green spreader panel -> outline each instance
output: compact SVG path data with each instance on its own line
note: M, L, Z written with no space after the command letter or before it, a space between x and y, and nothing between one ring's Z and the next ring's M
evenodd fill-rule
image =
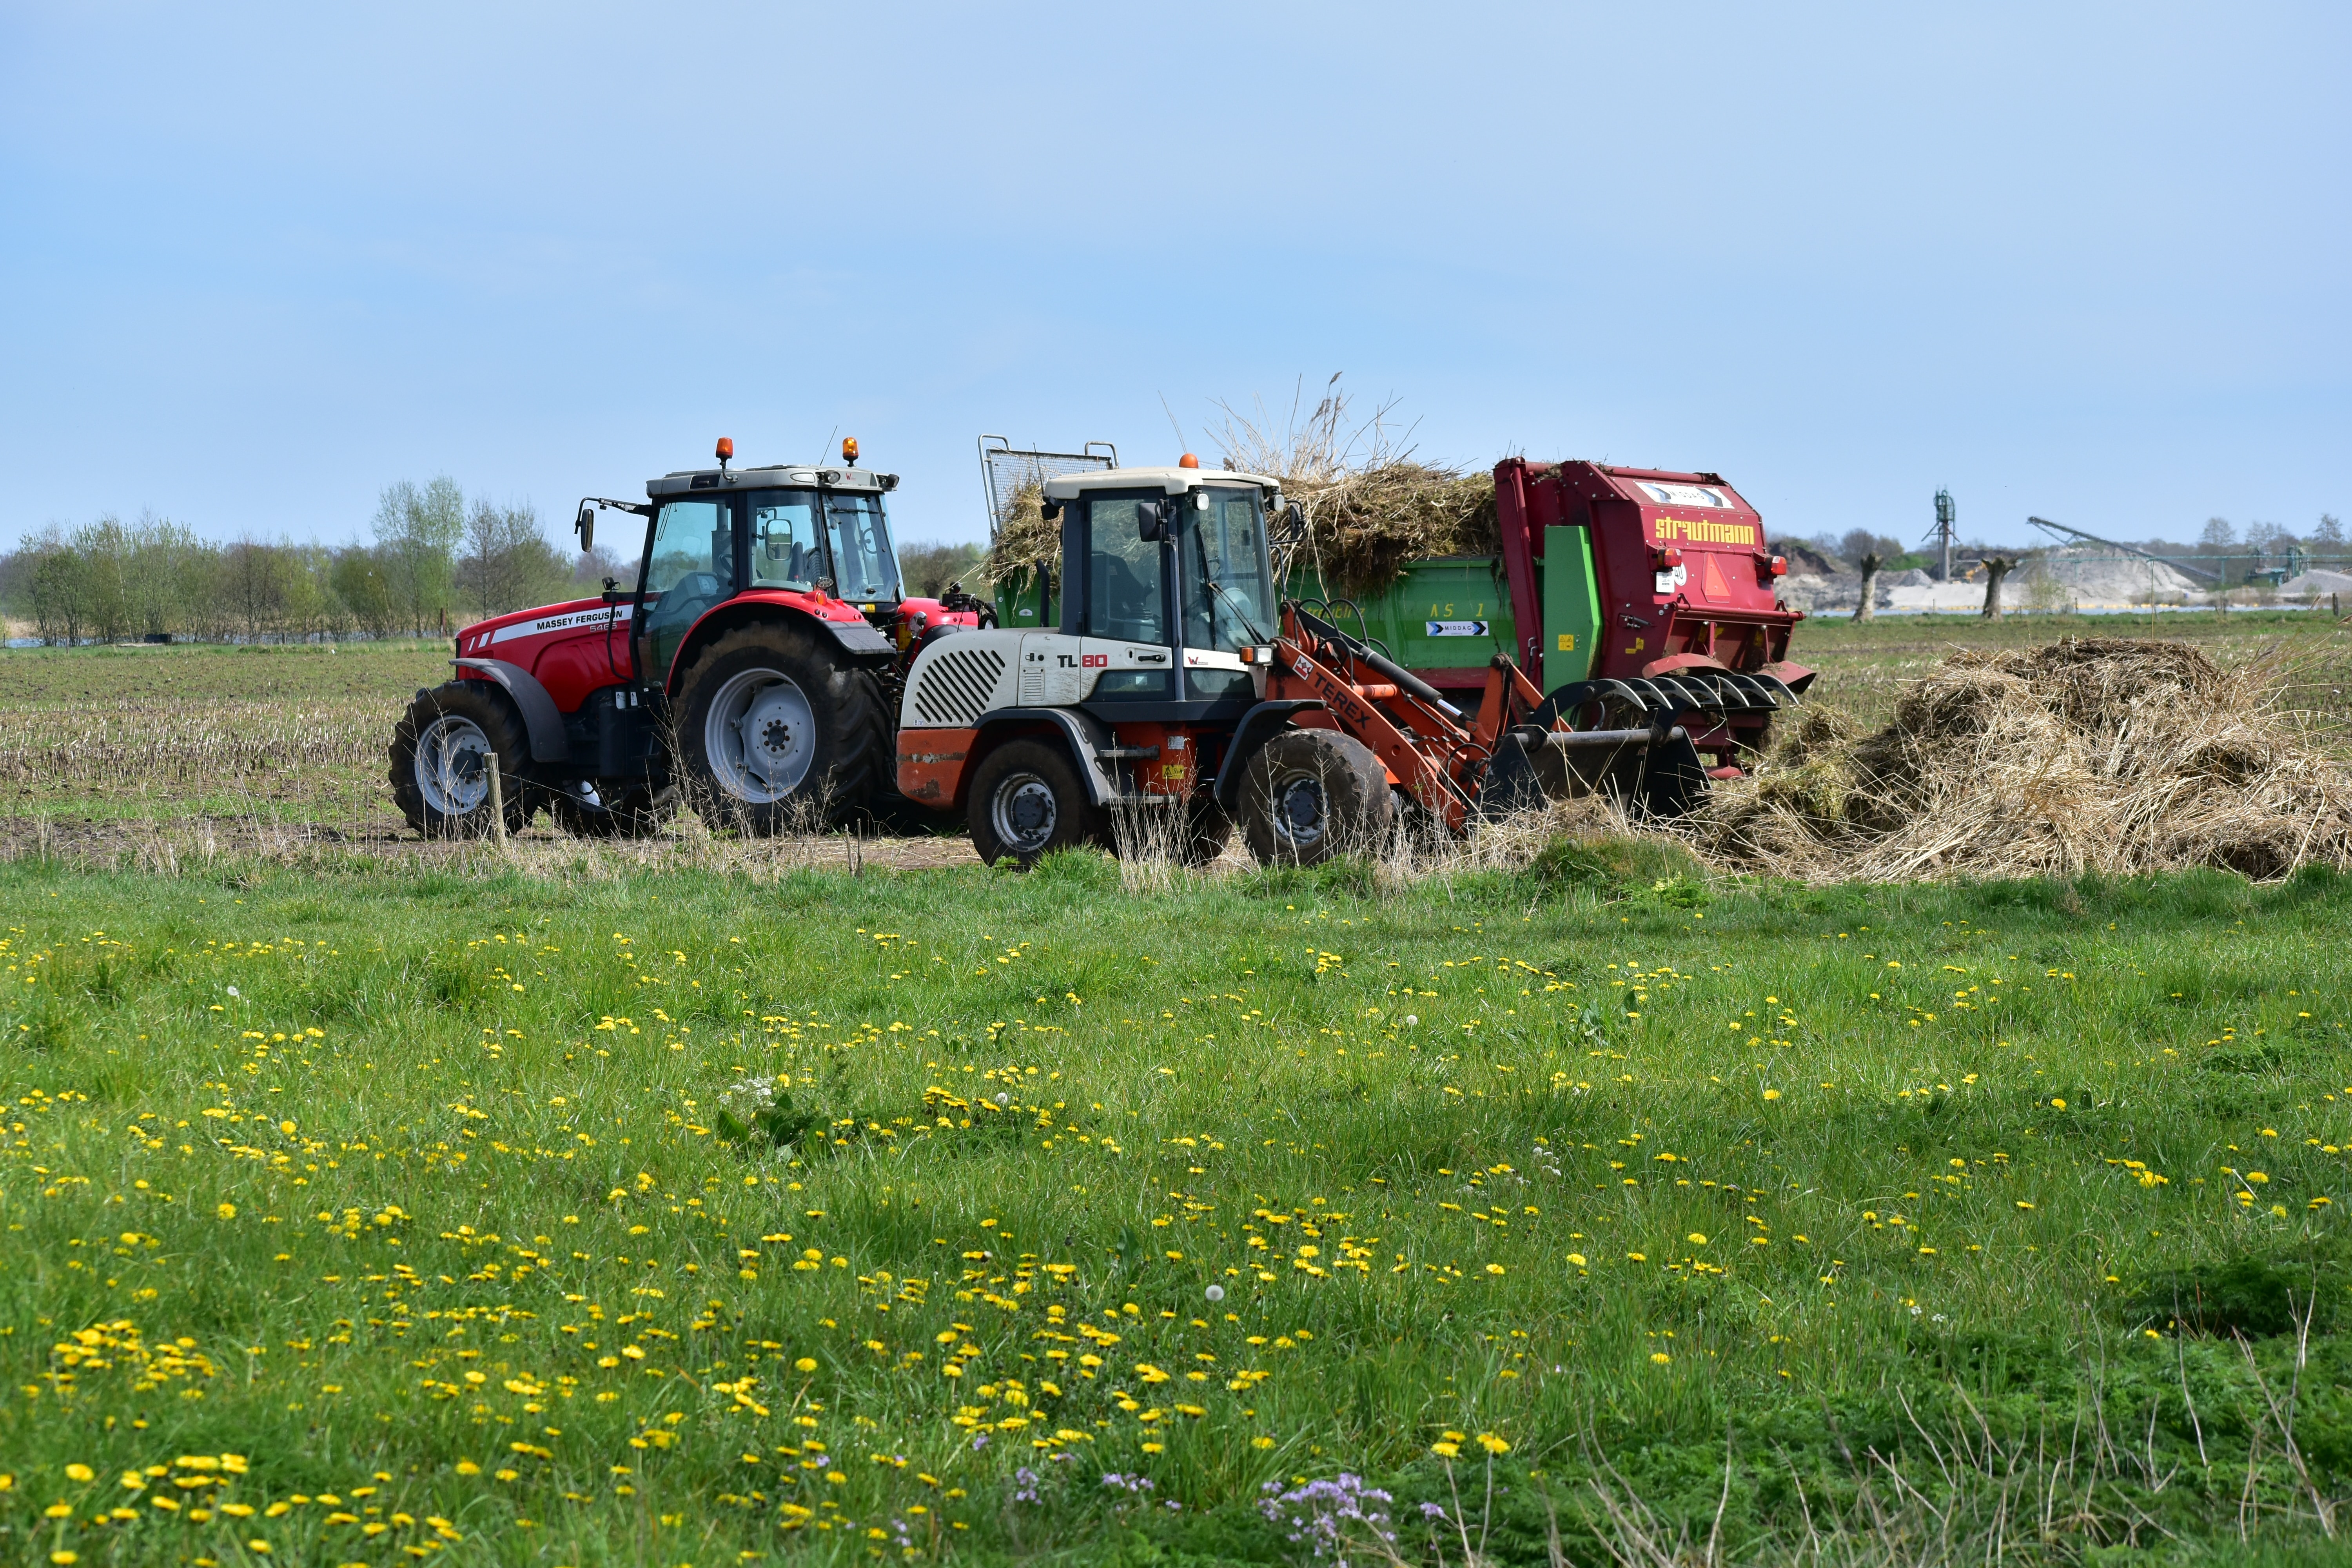
M1507 653L1515 645L1514 616L1498 557L1437 557L1407 563L1400 579L1387 592L1359 600L1363 617L1360 629L1381 643L1399 662L1415 670L1484 669L1497 653ZM1293 569L1287 593L1322 597L1318 576L1303 564ZM1341 607L1334 616L1344 631L1360 630L1355 613Z
M1541 685L1547 691L1590 676L1601 619L1588 528L1578 526L1555 526L1545 529L1545 551L1540 564L1543 604Z
M1034 630L1042 629L1039 615L1044 596L1044 576L1039 571L1030 569L1010 573L992 585L992 595L999 624L1003 627Z

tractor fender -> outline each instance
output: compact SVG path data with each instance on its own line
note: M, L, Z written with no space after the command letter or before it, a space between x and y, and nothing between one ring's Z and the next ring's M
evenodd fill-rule
M665 689L671 697L677 697L680 681L705 647L721 635L762 622L792 624L806 630L830 634L836 645L861 665L883 665L897 657L897 645L862 618L853 622L830 622L793 605L779 603L772 599L738 597L715 605L698 619L679 644L664 676Z
M1293 715L1301 710L1322 709L1325 705L1318 700L1264 700L1248 710L1237 724L1212 791L1218 805L1229 816L1237 812L1244 774L1252 757L1273 735L1288 727Z
M512 662L480 657L467 657L452 659L462 679L471 677L497 683L511 697L523 720L533 762L561 763L570 761L570 748L561 712L548 690L531 673Z
M982 752L993 743L992 729L1000 735L1007 725L1019 724L1025 728L1053 727L1064 739L1095 806L1108 806L1118 798L1118 791L1097 753L1111 743L1108 731L1087 714L1068 708L1000 708L982 714L973 724L980 740L971 750L972 766L976 766Z

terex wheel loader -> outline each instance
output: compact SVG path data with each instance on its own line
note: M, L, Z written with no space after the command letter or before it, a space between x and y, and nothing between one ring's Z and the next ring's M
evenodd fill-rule
M1202 468L1188 454L1177 467L1099 469L1044 479L1043 513L1061 527L1061 570L1033 628L940 632L908 667L898 737L898 787L914 803L965 814L981 857L1028 864L1057 847L1115 842L1118 813L1161 823L1156 838L1198 862L1220 852L1237 818L1257 859L1307 864L1382 842L1408 810L1458 834L1478 818L1547 798L1605 789L1635 811L1669 816L1685 809L1710 779L1737 773L1742 750L1811 674L1784 662L1792 613L1778 607L1769 587L1780 563L1759 550L1761 525L1717 482L1703 487L1586 466L1606 488L1575 514L1543 518L1559 549L1580 551L1589 609L1574 679L1546 697L1506 652L1491 658L1473 715L1364 634L1343 629L1353 605L1278 599L1269 543L1276 528L1300 526L1270 478ZM1534 531L1521 464L1509 524ZM1643 673L1611 674L1617 643ZM1743 600L1730 585L1742 574L1758 586ZM1708 588L1694 595L1688 551Z
M392 791L410 825L429 837L489 831L495 758L506 827L517 830L543 805L562 827L582 835L643 835L680 798L713 823L757 833L871 807L891 794L894 716L905 666L933 637L994 622L992 608L956 589L938 599L903 595L884 504L898 479L858 466L856 441L845 441L840 463L731 468L732 441L719 441L716 468L677 471L647 482L646 502L583 500L574 523L586 550L601 510L643 520L635 588L607 580L602 595L502 616L465 627L456 638L454 679L418 694L396 727L390 750Z

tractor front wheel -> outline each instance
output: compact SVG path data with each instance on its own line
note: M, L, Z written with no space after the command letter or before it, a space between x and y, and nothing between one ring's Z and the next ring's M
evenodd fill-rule
M1108 830L1107 816L1093 805L1067 755L1056 747L1033 741L1011 741L991 752L976 769L969 796L968 820L974 847L987 865L1010 857L1025 871L1045 855L1057 849L1107 842Z
M1396 805L1381 761L1364 743L1334 731L1306 729L1277 733L1248 762L1242 784L1242 816L1244 837L1255 858L1262 865L1315 866L1339 855L1379 850L1396 831Z
M496 756L507 832L520 832L531 815L536 786L525 782L530 755L528 738L510 700L501 692L481 682L458 680L419 692L396 727L390 749L390 780L394 798L410 826L426 837L479 837L492 832L490 759Z

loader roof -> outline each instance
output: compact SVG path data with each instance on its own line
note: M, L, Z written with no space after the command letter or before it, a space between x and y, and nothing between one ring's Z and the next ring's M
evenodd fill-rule
M1201 482L1248 483L1278 491L1281 481L1265 476L1237 471L1179 467L1149 467L1084 471L1048 479L1044 485L1045 497L1066 501L1088 491L1158 488L1169 494L1181 494Z

